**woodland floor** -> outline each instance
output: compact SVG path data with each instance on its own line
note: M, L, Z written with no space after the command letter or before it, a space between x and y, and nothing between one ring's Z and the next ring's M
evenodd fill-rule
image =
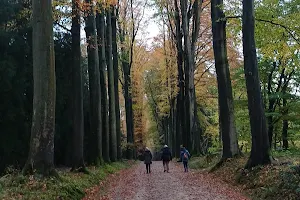
M191 170L187 173L184 173L181 163L170 162L170 173L164 173L163 170L162 162L156 161L151 166L151 174L146 174L145 166L142 162L129 169L123 170L116 174L112 175L107 179L109 181L93 188L88 191L88 195L83 200L93 199L98 200L104 200L108 199L117 200L189 200L195 199L200 200L247 200L248 198L243 195L236 189L221 180L210 175L205 172Z

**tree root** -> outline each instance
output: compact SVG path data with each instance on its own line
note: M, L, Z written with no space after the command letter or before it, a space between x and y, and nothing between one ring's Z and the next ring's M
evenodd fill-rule
M221 158L221 160L212 167L209 171L209 173L211 173L217 170L221 167L223 166L224 162L226 162L227 159Z
M240 153L235 155L231 158L221 158L219 162L214 165L209 171L209 172L213 172L217 170L221 167L222 167L224 163L229 161L233 159L239 158L243 156L244 155Z
M42 168L38 170L36 169L31 165L27 162L24 167L22 171L22 175L24 176L29 175L33 175L42 178L46 178L53 177L59 180L61 180L61 178L57 172L54 167L49 167L46 165Z

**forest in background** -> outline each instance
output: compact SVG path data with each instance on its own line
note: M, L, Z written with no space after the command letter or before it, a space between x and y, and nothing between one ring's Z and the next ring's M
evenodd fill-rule
M23 169L23 173L39 173L45 175L56 175L55 167L69 167L72 171L87 172L86 166L96 165L140 157L146 145L158 152L163 144L168 144L175 156L179 157L180 144L186 146L194 156L220 155L220 164L228 158L234 158L244 153L250 158L243 165L247 168L272 163L280 152L295 155L295 166L299 166L300 130L300 105L299 94L300 74L299 65L300 57L299 0L257 0L253 1L223 0L200 1L168 0L145 1L141 0L97 1L90 0L52 1L40 0L46 4L41 8L38 0L9 0L0 2L0 133L0 173L5 174L14 168ZM157 20L160 32L149 45L147 38L145 13L148 7L156 12L150 20Z

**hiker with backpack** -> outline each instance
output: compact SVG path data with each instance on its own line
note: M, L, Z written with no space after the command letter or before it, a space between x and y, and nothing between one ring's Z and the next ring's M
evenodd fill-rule
M151 173L152 156L152 154L149 148L147 147L145 148L144 157L144 162L146 166L147 175L149 173Z
M168 146L166 145L165 144L162 150L161 160L163 161L164 171L165 172L167 172L168 174L169 170L169 163L172 159L172 155L170 150Z
M181 161L183 162L184 170L184 172L188 172L188 162L190 157L190 153L189 152L186 148L182 146L180 154Z

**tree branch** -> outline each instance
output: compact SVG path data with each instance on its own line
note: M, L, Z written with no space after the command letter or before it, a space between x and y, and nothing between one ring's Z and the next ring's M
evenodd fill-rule
M295 41L299 44L300 44L300 40L295 37L299 37L298 38L300 37L296 34L298 33L293 33L293 30L287 26L279 23L274 22L274 21L262 19L255 18L255 20L259 21L260 22L264 22L269 23L273 25L279 26L285 29Z
M54 21L54 24L58 26L64 30L71 33L71 30L62 25L56 21Z
M278 26L285 29L289 34L296 42L296 43L300 44L300 39L298 38L300 38L298 34L297 33L293 33L294 31L289 27L283 24L278 23L271 20L262 19L258 18L255 18L256 21L268 23L273 25ZM242 16L229 16L225 17L225 19L220 19L222 20L233 19L242 18Z

